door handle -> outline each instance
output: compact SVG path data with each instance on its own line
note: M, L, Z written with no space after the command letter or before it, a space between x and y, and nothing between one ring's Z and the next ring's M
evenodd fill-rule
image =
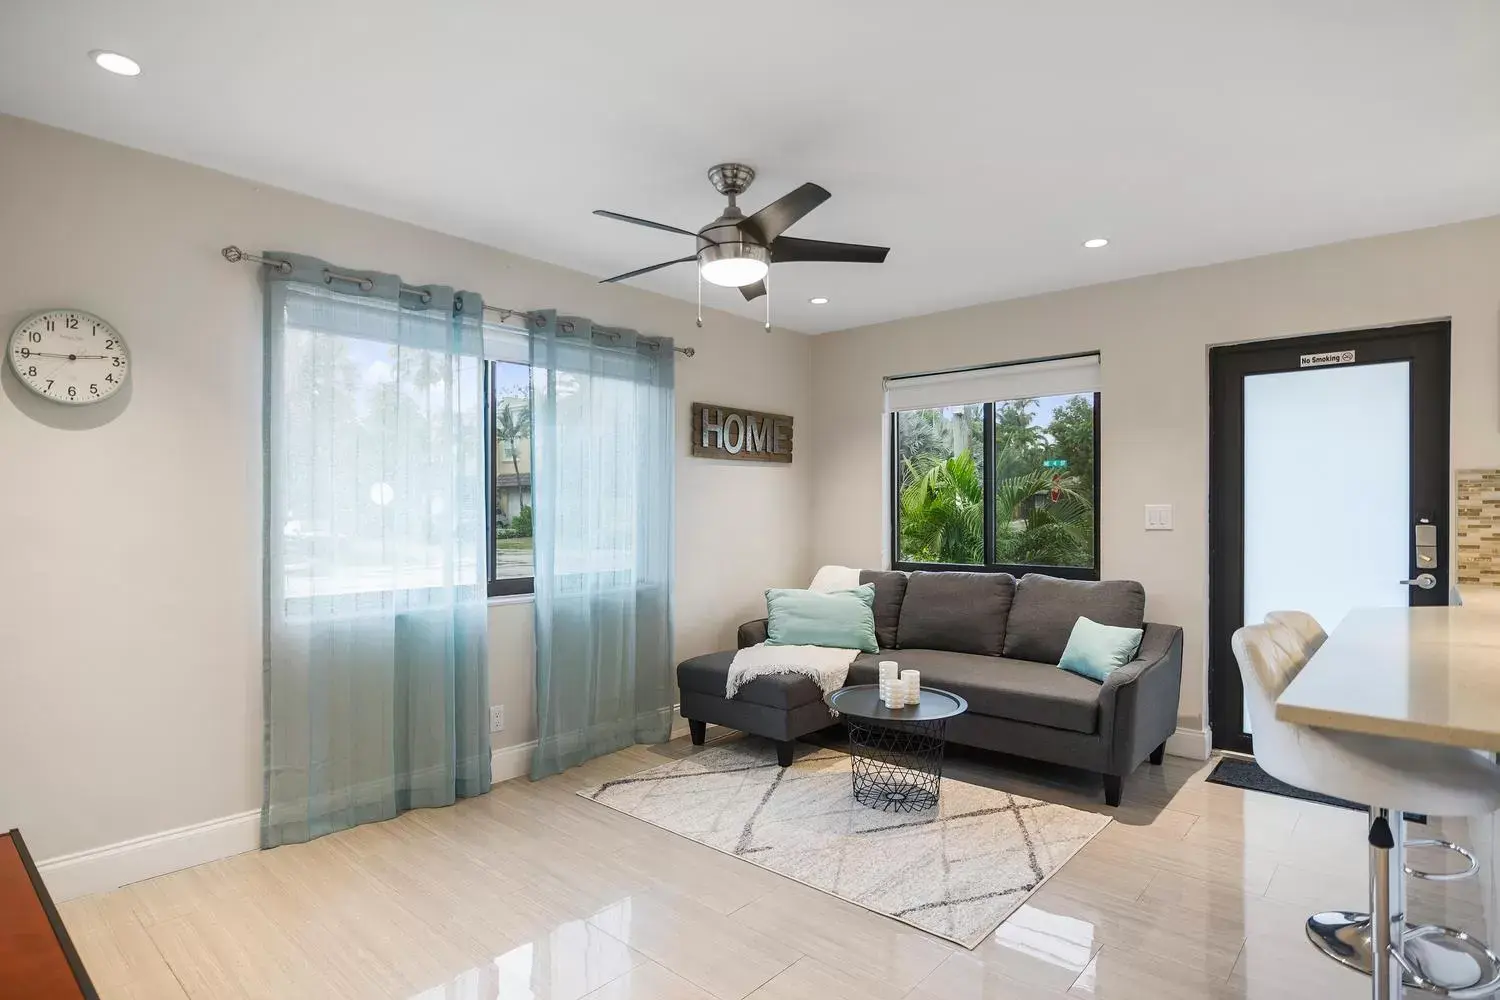
M1413 579L1398 581L1398 583L1411 586L1415 586L1425 590L1432 590L1436 585L1437 581L1434 574L1424 572L1420 574Z

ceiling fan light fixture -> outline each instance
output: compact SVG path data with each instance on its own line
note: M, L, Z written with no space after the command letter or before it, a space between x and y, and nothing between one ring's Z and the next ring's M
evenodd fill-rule
M730 243L705 247L699 252L700 272L704 280L723 287L743 287L763 280L769 272L770 254L767 248L750 243Z

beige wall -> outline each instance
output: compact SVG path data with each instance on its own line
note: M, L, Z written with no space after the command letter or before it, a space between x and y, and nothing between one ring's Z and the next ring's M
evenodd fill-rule
M763 588L806 578L811 447L791 467L688 458L685 430L691 401L710 400L809 417L811 340L715 312L698 331L691 305L384 219L0 115L0 335L35 309L73 305L108 318L126 337L134 354L132 384L114 401L73 412L32 397L5 368L0 380L0 760L0 827L19 824L40 859L259 808L261 780L261 296L253 267L228 265L217 253L224 244L295 250L335 261L478 290L494 303L525 308L550 306L677 339L698 349L697 358L678 362L678 398L683 431L678 468L678 652L691 655L728 643L738 622L755 614ZM507 705L507 728L496 746L532 739L530 605L491 608L494 702Z
M1207 348L1211 345L1446 317L1453 319L1453 461L1458 468L1500 465L1500 351L1497 347L1497 305L1500 301L1500 220L1494 218L951 311L816 337L812 437L816 454L812 540L814 561L876 566L883 556L882 376L1095 350L1102 352L1101 561L1104 575L1138 579L1146 586L1150 619L1180 624L1188 630L1180 725L1198 729L1205 713L1204 653L1207 613ZM1175 531L1143 531L1143 505L1174 504ZM1106 252L1130 252L1127 239Z

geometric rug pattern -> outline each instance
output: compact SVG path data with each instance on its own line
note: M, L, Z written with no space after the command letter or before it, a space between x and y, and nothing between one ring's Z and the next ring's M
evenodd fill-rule
M799 743L796 762L785 770L777 765L774 743L746 737L577 793L581 796L963 946L975 948L1038 887L1111 822L1109 817L944 778L937 809L899 814L870 809L853 801L850 758L844 753Z

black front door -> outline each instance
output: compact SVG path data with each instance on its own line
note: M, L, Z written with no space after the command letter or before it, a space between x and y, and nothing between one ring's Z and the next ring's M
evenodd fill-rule
M1449 441L1450 323L1444 321L1213 348L1210 353L1210 717L1215 747L1252 753L1240 676L1229 642L1236 629L1276 609L1311 612L1329 632L1354 606L1441 605L1449 603Z

